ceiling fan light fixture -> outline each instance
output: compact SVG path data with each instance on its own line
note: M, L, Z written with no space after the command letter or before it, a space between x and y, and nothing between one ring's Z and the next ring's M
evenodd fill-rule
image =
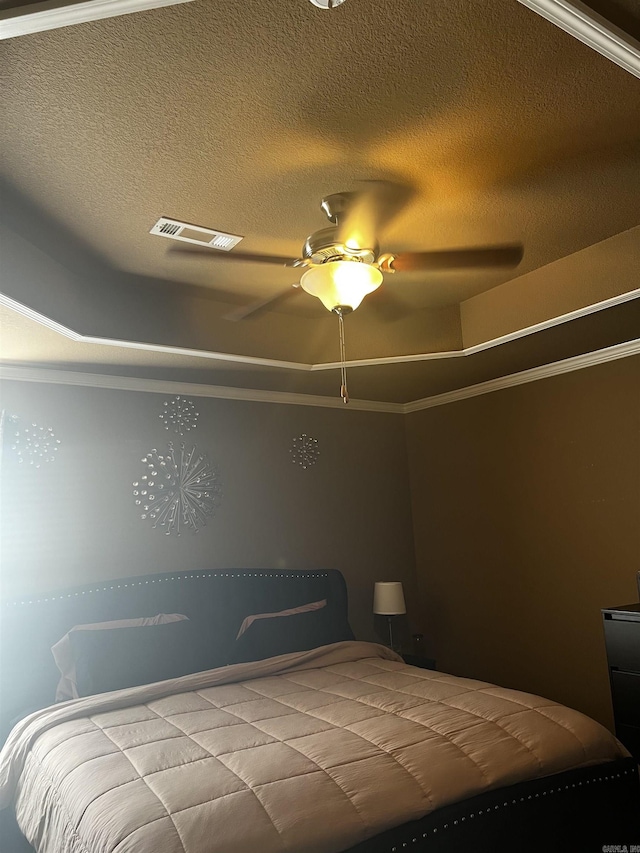
M302 275L300 285L308 293L318 298L330 312L338 308L355 310L361 303L365 296L374 291L382 284L383 276L378 268L369 264L348 260L338 260L324 263L310 268Z
M336 7L342 4L346 0L309 0L313 5L319 8L327 9L331 9Z

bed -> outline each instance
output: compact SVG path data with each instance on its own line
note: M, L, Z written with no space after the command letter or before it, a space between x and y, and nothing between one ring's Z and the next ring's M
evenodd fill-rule
M410 667L385 646L355 641L347 620L347 591L338 571L229 570L158 574L83 586L42 597L3 603L1 624L0 721L6 742L0 757L0 809L3 853L243 853L259 845L262 853L375 853L477 851L595 851L607 846L640 843L637 820L640 797L637 766L611 734L583 715L540 697L442 673ZM66 636L75 664L70 683L64 684L50 649ZM128 620L154 620L167 613L171 621L133 627ZM112 629L70 629L107 623Z

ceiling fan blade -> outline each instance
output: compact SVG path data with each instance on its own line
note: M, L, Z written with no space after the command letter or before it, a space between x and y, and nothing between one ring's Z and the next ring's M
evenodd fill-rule
M491 246L486 247L420 252L404 252L397 255L392 255L388 265L396 272L427 270L438 270L476 268L512 268L518 266L522 259L524 251L522 244Z
M255 301L247 305L242 306L228 314L224 315L224 319L234 322L240 321L252 316L254 317L261 313L265 310L303 291L299 283L295 283L288 288L265 299Z
M365 181L362 189L348 194L349 200L345 211L340 218L338 237L347 247L361 249L371 249L377 246L380 235L411 199L415 192L413 188L405 184L379 180Z
M214 260L238 262L239 261L259 263L266 263L284 266L294 266L298 259L283 256L267 255L251 253L243 253L232 251L227 252L203 246L193 246L189 248L181 246L174 246L168 251L172 254L179 254L183 256L201 257L206 256Z

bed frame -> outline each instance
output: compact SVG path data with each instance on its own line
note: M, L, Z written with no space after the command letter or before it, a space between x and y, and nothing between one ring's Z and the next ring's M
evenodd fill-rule
M15 718L52 702L59 675L49 648L74 625L174 612L211 622L217 643L231 644L244 617L250 613L273 612L325 598L335 619L347 617L347 590L339 571L239 570L235 569L154 574L84 585L38 597L5 601L0 612L0 738L4 741ZM468 850L477 853L537 853L602 851L603 846L640 844L640 788L637 764L630 758L544 778L493 791L438 810L420 820L399 826L347 851L353 853L458 853ZM5 813L0 828L3 852L16 853L32 850L11 822L11 815Z

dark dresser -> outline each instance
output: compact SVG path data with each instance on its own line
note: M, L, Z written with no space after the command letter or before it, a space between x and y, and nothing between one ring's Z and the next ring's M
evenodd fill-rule
M604 630L616 732L616 736L640 762L640 603L618 607L603 609Z

